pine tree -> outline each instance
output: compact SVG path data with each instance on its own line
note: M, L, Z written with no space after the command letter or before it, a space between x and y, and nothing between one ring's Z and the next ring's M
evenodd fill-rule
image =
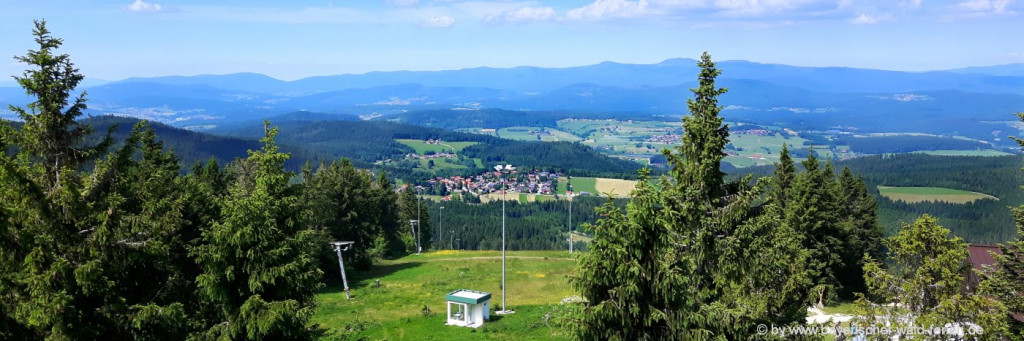
M758 181L752 187L750 177L735 183L726 183L720 167L728 137L728 129L723 123L717 98L727 90L715 87L715 78L721 73L705 52L700 61L699 87L692 89L695 97L687 102L691 114L683 118L685 135L677 153L663 151L672 167L671 178L663 178L659 186L649 186L645 171L625 214L608 204L599 211L605 216L596 226L590 252L581 256L580 267L571 281L587 300L574 329L577 339L746 339L755 336L756 323L799 324L806 314L803 305L810 275L804 265L808 255L801 247L801 237L774 215L762 214L775 209L758 207L766 181ZM765 273L766 266L775 271Z
M605 217L595 225L587 225L586 229L594 231L595 236L590 245L591 251L580 255L577 274L570 279L587 303L572 328L576 338L584 340L648 340L669 339L678 334L669 321L677 304L678 289L684 282L684 274L671 271L672 241L666 225L656 214L661 202L660 193L653 189L648 180L648 171L644 170L624 213L610 201L599 209L598 213Z
M401 236L402 226L400 219L400 215L397 204L398 198L396 193L385 171L381 171L378 176L373 188L376 209L372 211L376 214L375 219L382 233L382 237L386 242L386 255L392 257L398 257L405 251L406 247Z
M414 187L410 186L400 191L398 198L398 206L401 213L401 221L407 223L412 220L419 220L421 225L416 228L419 235L419 245L424 250L428 250L430 245L429 241L432 237L429 211L425 204L419 199ZM412 227L408 230L403 230L402 234L402 238L407 247L408 252L416 252L415 248L416 242Z
M982 283L982 291L1000 300L1009 313L1002 318L1008 323L1007 337L1019 341L1024 339L1024 314L1024 276L1024 205L1011 209L1017 228L1017 239L1000 246L1002 255L995 255L996 263L990 274L989 278ZM1024 139L1013 138L1019 145L1024 146ZM1018 118L1024 121L1024 113L1017 113Z
M785 211L786 206L790 200L789 196L796 174L796 170L794 162L790 156L787 145L783 144L780 154L779 162L775 164L775 170L773 174L769 196L778 206L783 211Z
M881 257L881 243L883 236L883 232L878 222L876 213L877 205L868 191L863 179L859 177L855 178L852 171L845 166L835 185L835 192L834 196L837 201L837 222L841 231L843 245L840 249L843 267L838 271L837 280L841 283L844 297L853 297L853 293L866 291L863 279L863 258L865 254L877 259Z
M6 147L0 155L0 239L5 245L0 250L0 295L4 298L0 304L0 322L7 330L0 333L33 338L64 339L90 339L104 337L120 326L101 310L106 303L93 298L102 297L106 279L95 275L104 264L96 249L111 244L96 234L98 221L103 215L98 204L104 197L111 172L99 173L83 178L77 169L84 162L91 161L111 144L109 132L97 146L83 147L85 137L92 129L75 121L86 108L84 92L73 98L72 93L83 78L66 54L56 54L63 41L51 36L44 21L36 21L33 33L39 48L15 59L33 67L15 80L35 100L26 107L9 107L25 122L18 131L2 124L2 144L16 146L18 156L8 157Z
M275 141L277 130L265 122L266 132L261 151L251 151L247 160L253 168L250 180L233 183L223 209L223 221L202 232L205 243L195 249L194 255L204 271L197 279L199 289L205 300L217 309L219 319L205 333L212 338L267 340L282 339L300 340L313 338L313 332L307 326L314 311L314 294L320 286L321 271L317 269L314 254L317 233L303 221L297 186L290 184L291 174L283 168L288 155L280 152Z
M985 333L978 337L983 340L997 340L1004 334L1006 310L1001 304L991 298L962 291L965 274L969 267L964 261L967 257L967 245L960 237L952 237L950 231L939 225L937 219L925 214L912 224L905 226L894 236L886 240L885 244L889 251L889 257L884 266L878 260L868 257L865 261L864 272L869 294L884 302L870 302L862 296L858 301L858 306L862 313L857 323L864 325L876 325L890 323L891 328L902 326L940 327L952 324L966 329L973 324L981 326ZM908 313L876 303L899 303ZM902 338L909 335L886 335L886 337L898 336Z
M809 296L818 306L837 301L837 290L841 287L837 277L842 265L841 251L843 246L836 218L836 202L833 196L833 184L829 166L822 170L812 150L810 154L802 164L806 170L795 177L790 195L791 201L787 206L785 214L786 223L804 236L804 247L812 252L809 266L816 274L813 287Z
M326 241L353 241L354 243L345 263L357 269L367 269L380 254L374 251L381 249L376 244L383 231L377 220L378 215L373 212L378 209L374 188L374 182L369 173L355 168L349 160L343 159L339 161L320 165L317 170L306 175L303 192L307 223L321 232ZM337 270L337 259L332 249L320 248L320 267L325 273L334 274Z
M76 120L87 107L85 91L72 98L72 93L84 78L74 66L67 54L56 54L56 50L64 43L62 39L52 37L44 21L36 21L33 33L40 50L31 50L24 56L14 57L18 61L39 68L26 70L22 77L15 77L17 82L35 101L27 105L27 109L10 105L10 110L17 114L24 122L20 133L16 135L13 142L26 151L28 155L39 158L45 170L41 184L47 195L54 195L57 189L65 185L60 177L76 170L80 163L96 156L98 152L106 150L112 143L109 132L103 142L94 147L82 148L80 144L92 131L91 126L79 124Z
M189 207L186 203L194 189L179 176L180 166L173 152L165 150L148 124L143 121L137 125L123 147L96 167L103 173L113 171L109 193L105 195L103 203L107 210L95 232L96 238L107 243L96 243L91 252L96 257L80 267L92 269L91 276L104 278L102 290L90 289L104 302L116 302L101 309L114 324L112 330L122 330L126 333L117 337L137 340L174 338L183 339L192 331L194 314L200 303L195 298L194 278L199 274L198 266L188 255L188 250L198 241L200 225L187 219L194 215L186 211ZM132 156L139 151L142 159L137 161Z

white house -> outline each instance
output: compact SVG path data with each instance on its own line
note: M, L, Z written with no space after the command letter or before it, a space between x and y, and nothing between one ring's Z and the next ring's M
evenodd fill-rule
M489 320L490 314L490 310L489 301L491 297L490 293L464 289L458 289L446 295L447 305L447 325L452 325L476 328L482 326L484 321Z

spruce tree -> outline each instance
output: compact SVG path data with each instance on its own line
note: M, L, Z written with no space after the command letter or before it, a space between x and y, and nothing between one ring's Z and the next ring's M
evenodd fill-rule
M1000 246L1002 255L995 255L996 263L991 272L988 279L982 283L982 291L999 299L1006 308L1008 313L1003 319L1009 324L1007 336L1013 340L1024 340L1024 317L1024 278L1024 205L1012 208L1013 214L1017 229L1017 239ZM1024 140L1013 137L1019 145L1024 146ZM1020 120L1024 121L1024 113L1016 114Z
M321 272L316 266L314 251L318 246L316 232L303 221L297 186L290 183L291 173L284 170L284 163L289 156L279 151L275 139L277 128L271 128L265 121L266 133L261 151L250 151L247 161L253 167L249 181L239 181L232 184L223 207L223 220L203 232L204 244L195 249L194 255L204 271L196 280L203 298L218 312L218 319L208 329L205 336L215 338L265 340L289 339L293 340L312 339L315 333L308 325L314 311L314 296L320 285Z
M759 323L791 324L803 321L803 297L809 284L809 274L804 266L808 254L801 249L801 237L777 216L763 214L769 210L759 206L766 181L759 181L752 185L749 177L735 183L726 183L720 168L728 138L728 129L718 115L722 109L716 98L727 90L715 87L715 78L721 73L705 52L698 64L701 68L693 99L688 100L689 115L683 118L685 136L676 153L668 150L663 152L672 167L671 178L663 178L659 186L649 186L645 171L624 215L610 204L599 211L605 216L596 226L590 252L581 256L580 265L571 282L587 300L574 329L577 339L747 339L756 335L755 326Z
M815 273L814 287L809 294L810 299L819 306L838 301L837 290L841 285L837 279L838 273L842 266L842 259L840 255L843 245L836 218L836 202L834 196L830 165L822 169L812 149L809 156L802 164L806 171L798 174L794 181L790 196L792 202L787 204L785 220L788 225L803 235L804 247L812 252L809 266Z
M428 250L430 246L431 233L432 227L428 208L424 202L418 198L414 187L409 186L400 191L398 198L398 204L401 214L401 221L409 226L409 220L419 220L420 226L416 227L419 237L419 244L423 250ZM411 228L402 232L403 240L407 240L407 251L415 253L416 237Z
M322 162L315 172L310 171L305 177L303 192L306 222L321 233L325 241L354 241L353 245L346 257L346 264L357 269L367 269L380 254L373 252L380 249L376 243L383 230L377 220L377 196L374 189L374 182L369 172L357 169L347 158L328 164ZM334 274L338 271L336 255L331 248L319 248L320 267L326 274ZM328 279L337 277L332 275Z
M17 131L1 123L2 144L16 147L18 155L9 158L6 147L0 154L0 241L6 244L0 250L0 270L1 324L11 327L0 334L52 339L91 339L117 335L116 330L122 326L104 311L108 302L96 299L105 295L108 279L97 275L107 265L98 249L109 246L112 241L103 239L96 228L104 213L101 203L108 189L105 180L110 179L110 172L83 177L78 171L80 164L93 160L112 143L109 132L96 146L83 147L85 137L92 129L75 121L86 108L85 94L72 95L83 78L66 54L57 53L63 40L52 37L44 21L36 21L33 32L38 48L14 59L31 66L21 77L15 77L18 83L34 101L25 108L14 106L9 107L25 122Z
M642 170L640 178L624 213L610 201L596 211L604 217L595 225L587 225L586 229L594 231L595 237L590 245L591 251L580 255L577 274L570 279L587 303L572 328L576 338L583 340L652 340L667 339L683 335L671 325L670 320L677 305L685 274L672 271L672 241L668 227L657 215L662 202L660 195L648 181L648 171Z
M980 326L985 333L974 336L981 340L999 340L1006 331L1006 310L1000 303L989 297L963 291L964 276L970 267L964 261L967 257L967 243L960 238L952 236L949 230L942 227L934 217L923 215L912 224L906 225L894 236L884 241L890 255L884 264L874 258L866 257L864 271L869 294L882 302L870 302L862 295L857 304L862 315L856 322L862 325L877 326L886 325L894 330L898 327L912 326L929 328L953 325L967 330L972 326ZM888 337L912 338L921 335L884 335ZM898 302L899 306L881 305Z
M866 254L876 259L881 257L881 243L883 236L883 232L878 222L876 213L877 205L867 188L862 178L854 176L852 172L848 167L844 167L835 186L835 198L837 202L837 221L841 233L843 245L840 249L842 260L842 267L838 272L837 280L841 283L844 297L853 297L854 293L866 291L863 279L863 256Z

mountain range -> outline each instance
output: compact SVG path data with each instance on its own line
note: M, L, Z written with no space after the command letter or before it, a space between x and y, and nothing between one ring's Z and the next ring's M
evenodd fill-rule
M675 119L685 114L689 88L695 86L698 67L692 59L671 59L655 64L626 64L607 62L593 65L563 68L520 67L508 68L477 68L443 71L403 71L312 77L289 82L254 73L133 78L87 87L91 115L110 114L149 119L191 129L203 129L304 111L330 115L339 119L365 119L404 121L402 117L424 111L451 110L455 113L491 108L519 111L522 116L540 112L556 112L564 118ZM916 132L986 139L1016 131L1014 112L1024 110L1024 64L1018 64L926 72L907 72L837 67L806 67L725 60L716 65L722 72L717 83L730 89L721 99L726 119L810 129L848 128L858 132ZM29 100L20 88L0 87L0 104L24 105ZM0 112L0 117L10 117L10 112Z

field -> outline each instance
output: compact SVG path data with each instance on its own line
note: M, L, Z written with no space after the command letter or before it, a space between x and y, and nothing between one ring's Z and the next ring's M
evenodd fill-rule
M936 187L898 187L878 186L880 194L892 200L901 200L910 203L932 201L954 203L967 203L983 199L990 199L999 200L996 197L981 193L944 188Z
M340 285L329 286L320 292L314 322L336 330L355 330L357 335L351 338L402 340L466 340L487 339L508 340L531 339L567 339L563 331L546 323L545 316L558 307L559 301L575 295L566 280L572 272L576 262L564 251L517 251L508 253L506 279L508 288L506 299L510 309L515 310L515 315L497 316L492 313L501 306L501 293L499 286L501 275L500 251L441 251L383 261L366 272L349 272L349 281L353 298L347 301ZM479 329L444 325L446 316L445 294L461 288L491 292L492 319ZM424 313L424 307L429 308L429 313ZM380 288L374 284L380 280Z
M613 196L618 197L628 196L636 186L636 181L632 180L601 178L596 178L594 186L595 190L602 195L606 193L611 193Z
M636 180L629 180L606 178L580 177L573 177L571 181L572 183L572 188L575 193L587 192L591 195L603 196L607 193L612 193L614 197L628 197L635 186ZM566 178L560 178L557 185L556 193L563 194L567 189L567 182Z
M566 119L558 122L559 128L582 138L582 143L594 148L602 153L647 164L650 157L659 154L666 148L670 149L680 144L679 135L682 134L681 123L677 121L631 121ZM728 148L729 155L723 160L737 167L747 167L761 165L770 165L778 161L778 154L783 144L789 145L791 149L795 148L806 149L804 144L807 140L798 136L780 133L756 134L745 133L751 126L738 122L728 122L731 131ZM834 153L839 160L856 156L848 147L838 146L835 151L828 149L818 148L816 153L825 158L832 158ZM780 127L762 125L758 127L778 132L782 131ZM795 158L798 162L803 158Z
M424 154L429 151L432 151L436 153L445 152L453 152L457 153L466 147L476 144L478 142L449 142L443 141L439 144L429 144L422 140L408 139L396 139L397 142L404 144L414 149L417 154Z
M528 141L544 141L548 142L561 141L578 141L582 138L572 134L558 129L546 127L509 127L497 130L497 136L508 139Z
M433 169L445 169L449 168L456 169L460 169L469 168L466 166L461 164L453 163L455 159L443 158L435 158L433 159L419 159L418 161L420 169L430 169L430 161L433 160L434 164Z
M595 186L598 178L586 177L572 177L571 181L573 193L589 192L592 195L600 195ZM568 189L567 183L570 182L564 177L558 179L558 181L556 193L564 194Z

